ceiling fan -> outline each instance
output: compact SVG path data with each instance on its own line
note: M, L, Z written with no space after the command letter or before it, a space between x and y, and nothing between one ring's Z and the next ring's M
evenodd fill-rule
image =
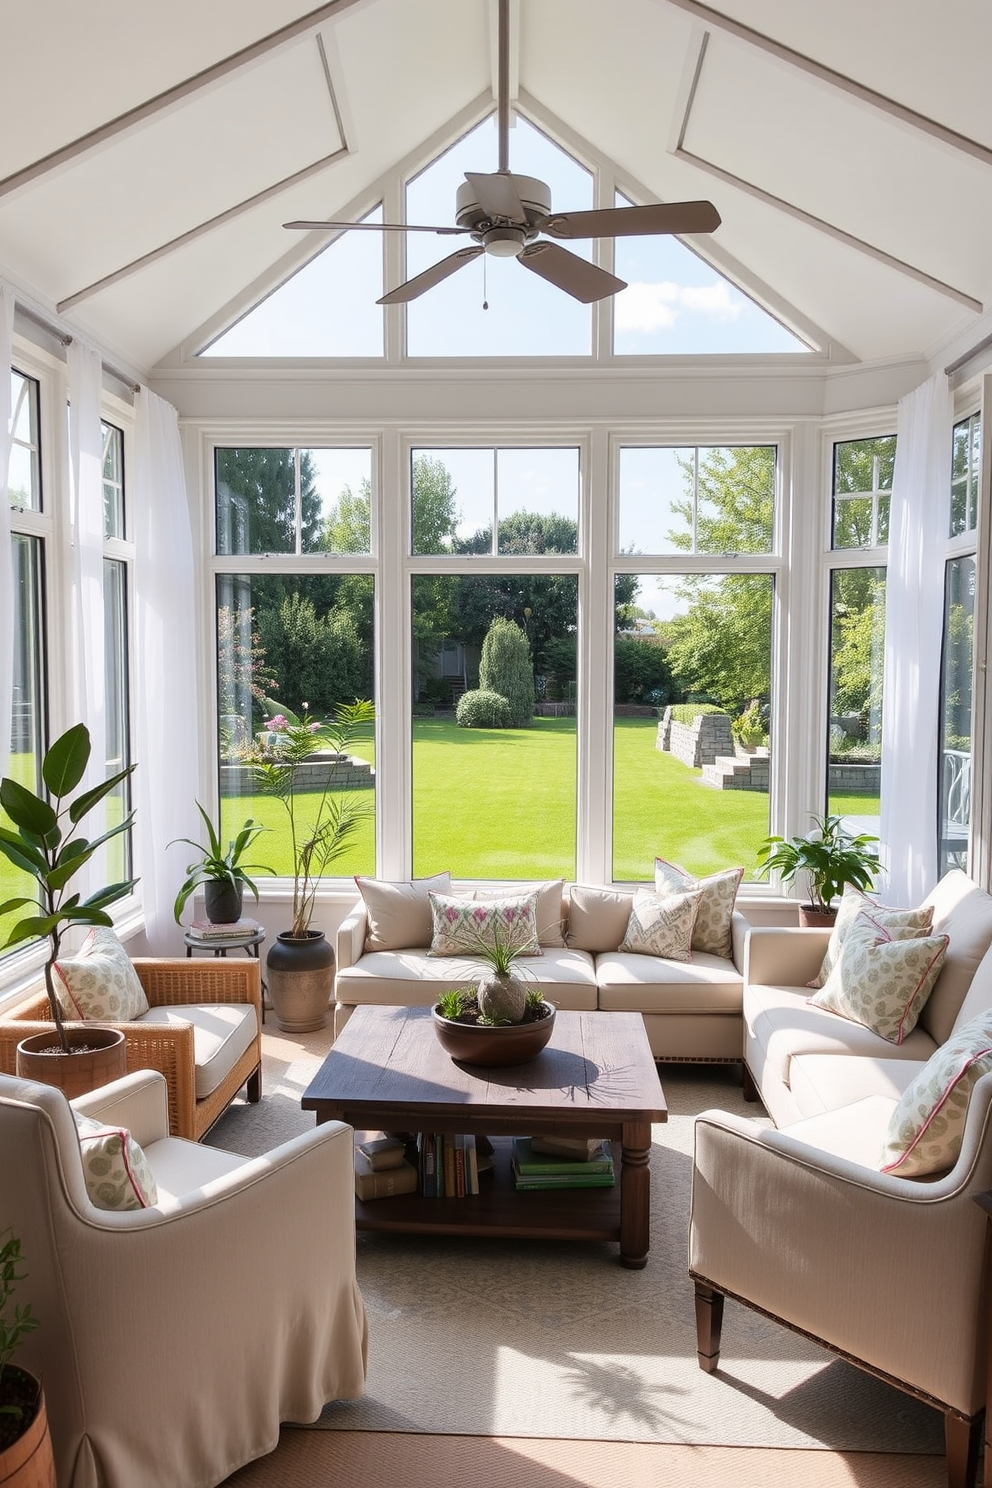
M284 223L285 228L420 232L471 236L474 245L463 247L381 297L376 303L386 305L411 302L484 253L497 257L515 257L523 266L583 303L598 301L626 288L625 281L539 235L568 240L611 237L712 232L722 221L715 207L706 200L557 213L552 211L550 187L538 179L508 171L509 108L508 73L509 29L508 0L498 0L498 171L491 174L466 172L466 180L456 193L455 227L300 220Z

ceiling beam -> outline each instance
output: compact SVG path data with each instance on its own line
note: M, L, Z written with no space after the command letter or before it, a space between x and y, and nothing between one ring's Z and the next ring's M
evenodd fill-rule
M197 93L214 86L266 56L292 43L318 26L367 0L329 0L324 4L212 65L0 180L0 197L7 196L45 175L65 167L111 140L124 134L150 119L170 110Z
M992 148L958 132L757 31L697 0L660 0L663 4L675 7L691 15L708 27L722 31L849 95L905 125L928 136L953 150L965 153L987 165L992 165Z

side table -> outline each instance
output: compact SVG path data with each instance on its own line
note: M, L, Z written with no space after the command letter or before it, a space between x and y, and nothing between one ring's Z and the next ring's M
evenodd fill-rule
M192 935L188 931L184 933L184 941L186 948L186 957L191 959L194 950L211 952L215 958L226 958L228 950L241 950L260 962L259 946L265 941L266 935L265 929L260 929L254 933L235 938L223 938L216 941ZM260 967L262 1021L264 1025L265 1019L267 991L265 980Z

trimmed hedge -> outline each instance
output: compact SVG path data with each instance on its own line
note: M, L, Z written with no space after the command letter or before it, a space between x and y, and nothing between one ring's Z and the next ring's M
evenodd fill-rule
M671 720L684 724L691 725L696 716L726 712L726 710L718 705L705 703L687 703L673 705L671 709Z
M472 728L506 728L511 726L511 708L507 699L497 692L484 689L463 692L456 706L456 722L459 727Z

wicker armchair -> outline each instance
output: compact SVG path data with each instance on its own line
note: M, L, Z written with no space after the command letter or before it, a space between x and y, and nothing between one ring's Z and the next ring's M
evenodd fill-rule
M116 1025L124 1031L129 1072L147 1068L159 1071L167 1081L170 1135L199 1140L219 1118L241 1088L246 1085L248 1102L257 1102L261 1095L261 988L259 963L251 958L239 959L136 958L133 963L151 1008L172 1008L175 1022L146 1021L147 1016ZM196 1097L197 1064L194 1023L182 1015L184 1009L202 1009L221 1004L252 1005L255 1010L255 1030L250 1043L209 1090ZM23 1038L51 1027L47 997L42 991L0 1015L0 1073L15 1074L16 1046Z

